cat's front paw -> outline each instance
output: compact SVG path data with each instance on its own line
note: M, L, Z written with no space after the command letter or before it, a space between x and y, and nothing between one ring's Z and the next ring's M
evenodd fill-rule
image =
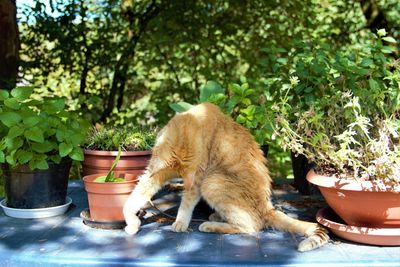
M175 221L172 225L172 230L175 232L184 232L188 231L188 224L181 221Z
M127 219L127 226L125 228L125 232L130 235L132 235L136 234L139 230L141 223L140 219L136 216L132 216L129 218L129 222Z

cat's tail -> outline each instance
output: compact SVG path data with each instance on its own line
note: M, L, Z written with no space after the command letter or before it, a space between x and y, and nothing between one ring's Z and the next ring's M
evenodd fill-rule
M295 219L287 215L280 211L272 209L267 212L266 217L266 226L270 226L274 228L293 233L302 235L308 237L299 243L298 247L298 251L303 252L312 250L320 247L324 245L329 242L329 237L325 228L316 223L307 222Z

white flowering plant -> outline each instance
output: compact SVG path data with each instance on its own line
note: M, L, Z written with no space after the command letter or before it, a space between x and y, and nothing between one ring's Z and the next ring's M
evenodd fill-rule
M274 134L278 136L282 146L306 157L318 166L318 171L342 177L374 181L381 186L394 191L400 192L400 75L399 60L396 56L396 41L391 37L387 37L385 31L381 30L373 36L370 43L361 46L351 51L341 52L332 50L326 46L304 53L297 57L286 83L276 103L271 107L274 114Z

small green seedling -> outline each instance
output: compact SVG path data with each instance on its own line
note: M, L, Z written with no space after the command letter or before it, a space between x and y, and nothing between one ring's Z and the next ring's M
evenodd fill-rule
M124 182L125 180L124 178L118 177L115 176L114 170L116 167L119 161L121 154L121 147L119 147L117 156L112 165L109 171L106 176L100 176L98 177L93 181L101 183L108 182Z

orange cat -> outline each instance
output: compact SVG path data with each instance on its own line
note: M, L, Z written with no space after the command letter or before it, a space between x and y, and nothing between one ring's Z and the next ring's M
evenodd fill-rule
M141 177L138 184L130 196L124 207L124 214L127 225L125 231L130 234L135 234L139 229L141 223L136 214L167 181L175 177L182 177L185 187L176 220L172 225L172 229L178 232L187 231L192 215L193 209L202 197L216 212L210 216L209 221L200 224L199 230L203 232L232 233L255 233L269 226L279 229L307 236L298 246L298 251L308 251L324 245L329 238L325 230L317 224L294 219L279 211L275 210L270 200L271 188L271 181L263 154L258 145L246 129L221 112L217 106L207 103L195 106L186 112L176 115L160 132L153 150L153 154L146 171Z

